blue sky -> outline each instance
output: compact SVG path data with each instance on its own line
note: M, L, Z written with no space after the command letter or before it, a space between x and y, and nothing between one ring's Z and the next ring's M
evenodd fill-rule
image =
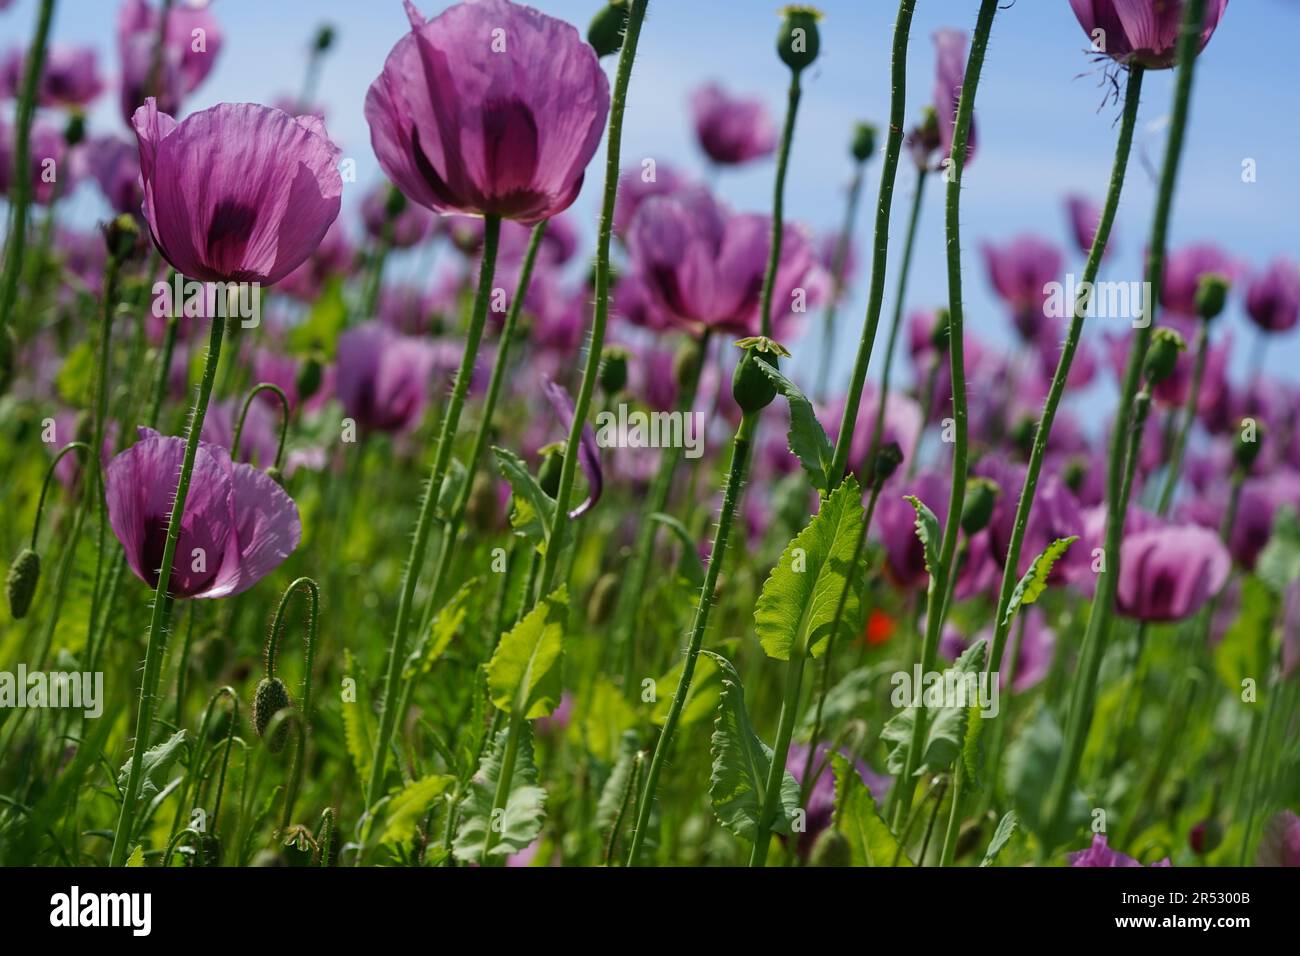
M1109 173L1119 106L1104 104L1099 72L1085 53L1086 40L1065 0L1008 0L996 21L978 98L980 152L966 176L963 212L968 328L991 340L1011 341L984 274L977 243L1037 231L1068 249L1070 269L1081 266L1069 243L1061 199L1075 190L1100 199ZM1196 97L1172 226L1173 246L1209 239L1256 267L1282 252L1300 259L1300 162L1296 118L1300 113L1300 4L1292 0L1234 0L1198 68ZM267 101L300 88L308 41L321 21L334 24L338 39L323 72L320 92L330 133L359 167L353 200L379 176L362 111L365 91L407 24L398 0L212 0L228 40L213 74L186 105L192 111L223 100ZM779 122L789 76L772 51L779 4L773 0L652 0L628 107L623 156L628 165L649 155L704 174L685 105L691 90L708 79L767 100ZM824 0L822 57L806 77L787 190L787 213L822 233L837 228L850 168L846 145L853 120L883 122L888 110L889 47L896 4L891 0ZM1172 76L1167 71L1147 78L1135 153L1117 223L1118 252L1105 267L1111 278L1134 278L1153 206L1153 171L1162 155ZM909 70L909 116L929 102L933 83L932 31L942 26L972 28L976 0L924 0L915 15ZM54 30L55 40L97 46L103 71L115 73L114 0L60 0ZM908 304L937 305L946 302L941 191L928 190ZM770 161L723 174L717 188L730 205L746 210L768 210L774 168ZM867 277L864 263L842 316L836 375L846 376L862 320ZM27 40L36 0L19 0L0 17L0 50ZM914 177L905 161L896 193L889 295ZM1268 351L1268 372L1292 380L1300 348L1299 332L1284 338ZM574 210L589 239L593 235L601 176L597 160ZM536 0L537 6L584 28L599 0ZM872 164L854 239L862 250L870 243L879 161ZM90 118L97 129L123 130L113 97L106 95ZM1253 339L1236 300L1228 319L1243 346ZM1240 167L1247 157L1256 161L1257 182L1243 184ZM430 15L447 4L424 0L419 7ZM812 358L807 347L796 367L809 368ZM1246 348L1238 346L1238 370L1246 365Z

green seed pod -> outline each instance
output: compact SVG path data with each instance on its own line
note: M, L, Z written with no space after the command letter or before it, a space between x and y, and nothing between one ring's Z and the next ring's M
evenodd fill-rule
M609 620L617 602L620 580L619 576L611 572L607 572L598 579L591 593L588 605L588 622L593 626L601 626Z
M28 612L40 577L41 563L38 553L30 548L24 548L19 554L10 567L6 579L6 592L12 616L16 620L22 619Z
M1169 377L1175 370L1179 355L1186 349L1186 341L1176 332L1166 327L1155 330L1144 364L1144 372L1147 382L1153 386L1158 385Z
M878 448L873 465L873 478L876 483L882 484L892 476L904 459L902 451L897 442L890 442Z
M315 49L319 52L327 52L331 47L335 37L335 33L333 27L328 24L324 24L318 30L314 42Z
M314 395L320 387L323 373L322 364L314 354L306 359L299 370L295 384L299 399L304 401Z
M974 478L969 483L961 517L961 527L968 537L976 534L988 525L1000 493L998 486L993 482L984 478Z
M587 39L599 58L617 53L622 46L629 10L626 0L610 0L601 6L589 25Z
M405 195L395 187L391 187L386 200L385 211L387 216L390 220L395 219L406 209L407 201Z
M1198 316L1207 321L1215 319L1223 312L1231 285L1229 278L1219 274L1209 273L1200 277L1195 298L1195 306Z
M762 361L775 368L779 367L779 357L789 355L788 351L778 343L763 336L742 339L735 344L746 352L734 371L732 385L733 397L743 412L757 412L769 405L775 398L776 388L770 379L757 367L756 362Z
M104 228L104 236L109 255L119 261L127 259L138 246L140 238L140 230L135 218L127 214L121 214L108 223Z
M820 48L820 38L817 23L822 17L821 12L811 6L799 5L789 5L781 11L783 19L778 33L776 47L781 60L796 74L812 64L817 58Z
M628 364L629 354L627 350L619 345L605 347L602 353L601 363L599 373L599 380L602 388L607 395L612 396L622 391L626 386L628 378Z
M1066 464L1063 474L1063 479L1068 488L1077 494L1082 487L1087 468L1087 461L1077 457L1069 460Z
M854 124L851 146L851 153L854 159L861 163L868 161L875 152L877 136L877 128L871 124L860 122Z
M848 839L838 830L832 827L825 830L817 837L809 857L809 865L815 867L851 867L851 848Z
M1262 439L1264 435L1264 428L1262 423L1256 422L1252 428L1248 430L1244 427L1239 430L1234 448L1234 458L1237 465L1244 473L1249 473L1262 450Z
M259 737L263 737L272 718L281 710L292 707L292 703L286 687L279 678L264 678L256 687L253 707L253 723ZM271 738L266 740L267 749L274 754L278 754L283 748L288 736L288 723L282 721Z
M64 131L64 137L66 144L70 147L76 147L84 141L86 128L84 115L78 110L74 110L70 115Z
M540 451L542 458L537 475L538 482L543 491L549 496L554 498L558 492L564 460L565 443L557 442L543 447Z

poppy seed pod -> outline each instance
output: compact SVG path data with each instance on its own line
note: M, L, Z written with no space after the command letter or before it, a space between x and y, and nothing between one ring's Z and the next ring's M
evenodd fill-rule
M319 358L313 355L308 357L303 363L295 381L295 386L300 400L304 401L316 394L322 384L323 368Z
M1257 422L1248 439L1246 429L1239 431L1234 448L1234 460L1242 472L1249 473L1261 450L1261 440L1263 436L1264 428Z
M64 139L69 147L74 147L79 145L84 141L86 129L84 115L78 111L71 114L64 130Z
M816 867L851 867L851 849L848 839L836 828L828 828L821 833L814 844L809 859L809 865Z
M961 527L968 537L978 533L987 527L1001 491L994 482L985 478L974 478L969 483L961 517Z
M732 387L733 397L743 412L750 413L760 411L775 399L776 387L770 378L757 367L756 362L762 361L775 368L779 368L779 356L789 356L788 351L774 341L763 336L741 339L736 344L745 351L733 374Z
M612 396L623 390L626 386L628 378L628 361L629 355L626 349L620 346L608 346L603 350L600 368L600 375L599 380L602 388L606 394Z
M873 466L875 483L883 484L893 475L904 458L901 448L897 442L890 442L878 448Z
M292 703L286 687L279 678L271 677L262 679L256 687L253 705L253 723L259 737L265 737L265 733L273 717L280 711L291 707ZM282 721L271 738L266 739L267 749L274 754L278 754L283 748L288 736L288 723Z
M6 579L6 593L12 616L16 620L23 619L30 607L35 590L39 582L41 567L39 554L30 548L25 548L19 554L10 567Z
M333 27L329 24L325 24L320 27L315 37L314 48L319 52L324 52L330 49L333 44L335 35Z
M820 49L820 39L817 23L823 15L813 7L800 5L789 5L782 10L782 22L777 39L777 51L782 61L796 74L815 62Z
M1199 278L1195 299L1195 305L1198 316L1207 321L1218 317L1224 309L1230 286L1230 279L1217 273L1206 273Z
M587 39L600 58L619 52L622 46L629 11L626 0L610 0L601 6L589 25Z
M853 134L851 142L851 153L854 159L860 162L865 162L875 153L877 134L877 129L873 124L859 122L854 125Z
M1167 328L1156 329L1144 365L1144 375L1151 386L1157 385L1167 379L1175 370L1179 355L1186 347L1185 340L1177 332Z
M126 259L138 245L140 232L136 219L132 216L124 213L116 217L104 226L104 235L109 256L120 261Z

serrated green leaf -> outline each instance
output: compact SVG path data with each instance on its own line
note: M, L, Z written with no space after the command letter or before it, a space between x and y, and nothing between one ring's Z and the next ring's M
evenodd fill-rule
M1283 594L1292 583L1300 579L1300 521L1294 508L1289 506L1280 509L1275 517L1269 542L1260 553L1255 568L1256 574L1276 594Z
M368 781L370 774L370 757L372 750L365 722L365 711L360 702L343 700L341 704L342 718L346 748L351 758L358 777L361 781ZM350 650L344 649L345 676L351 676L358 688L364 685L364 677L360 672Z
M712 768L710 794L713 810L722 825L736 835L751 841L755 839L773 752L753 731L745 706L743 688L738 674L728 659L708 651L703 651L714 660L720 670L722 686L715 729L711 739ZM787 771L783 774L779 808L769 830L789 835L793 817L799 808L799 786L793 775Z
M538 774L534 760L532 727L527 721L519 722L520 737L508 795L503 809L496 822L496 840L488 856L493 859L515 853L528 847L541 831L545 816L546 791L536 785ZM501 772L509 730L502 730L496 736L490 751L485 754L460 806L460 822L453 845L454 857L464 862L483 862L488 835L493 825L492 808Z
M992 865L1018 828L1019 819L1015 811L1011 810L1002 817L996 829L980 865L982 867L988 867Z
M141 762L139 800L149 801L158 794L165 785L165 779L167 772L180 756L187 731L180 729L166 740L150 748L143 754ZM120 770L117 781L119 788L126 788L131 762L129 758Z
M851 865L863 867L915 866L901 849L891 830L880 816L872 795L860 776L846 757L838 752L831 755L831 765L835 786L833 825L849 840Z
M939 563L939 549L941 541L941 533L937 519L931 510L916 496L909 495L904 498L911 504L916 513L915 531L923 546L925 568L932 580L934 571Z
M983 750L981 735L984 722L981 718L981 710L978 704L972 704L967 709L965 732L962 749L962 759L965 770L967 784L976 791L982 790Z
M456 781L452 775L433 775L411 782L391 798L387 805L384 829L380 838L380 843L403 844L414 837L417 825L427 812L431 804Z
M529 719L550 715L558 703L561 692L561 667L564 645L564 630L567 613L567 591L562 587L542 601L516 625L502 637L487 667L488 688L493 705L508 714L519 712Z
M143 844L137 845L128 858L125 864L126 868L141 868L145 866L144 861L144 857Z
M682 547L682 553L679 562L679 570L683 577L695 588L701 587L704 581L705 571L695 542L688 530L676 517L660 512L656 512L647 516L648 520L663 524L677 537Z
M407 658L403 670L403 680L409 680L419 673L428 673L434 664L439 659L463 625L468 613L468 604L480 582L480 578L474 577L464 583L436 615L428 632L423 634Z
M544 551L555 510L555 502L540 486L523 461L511 451L493 446L492 450L500 471L510 485L513 493L513 505L511 515L511 524L516 534L527 538L537 544L540 550Z
M950 680L963 682L966 697L965 701L951 701L949 706L927 707L926 735L922 757L916 769L916 776L947 770L961 753L966 738L970 704L978 701L978 682L982 677L987 651L987 641L977 640L961 655L952 667L935 676L947 688L950 671L956 675ZM881 731L881 739L895 745L888 755L888 770L896 775L905 771L918 709L904 701L895 705L906 707L885 724ZM928 687L920 690L923 700ZM992 675L987 680L996 680L998 676Z
M789 449L798 459L822 498L829 494L834 477L831 473L834 456L834 449L818 419L812 404L797 386L776 368L764 362L758 362L754 365L767 376L780 394L786 398L790 413L790 425L787 437Z
M843 625L856 619L862 585L851 572L850 565L862 534L864 517L860 488L850 476L823 503L821 509L785 549L764 584L754 612L755 628L766 655L778 660L789 660L793 652L817 656L825 649L843 592L849 588L841 623L842 632L850 631Z
M1008 626L1021 606L1033 604L1047 587L1048 578L1053 567L1074 542L1078 540L1078 536L1070 536L1065 538L1057 539L1035 558L1013 590L1004 619L1004 624Z

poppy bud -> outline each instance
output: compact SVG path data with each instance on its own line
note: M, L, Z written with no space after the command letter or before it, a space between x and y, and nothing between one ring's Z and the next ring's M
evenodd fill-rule
M620 580L618 576L611 572L603 575L598 579L592 591L588 605L588 622L594 626L600 626L608 621L617 601Z
M1261 450L1261 441L1264 430L1262 423L1256 423L1248 439L1246 429L1239 430L1234 449L1234 459L1238 467L1244 472L1248 473L1253 466Z
M1226 300L1230 287L1230 281L1224 276L1214 273L1206 273L1200 277L1195 298L1195 305L1197 313L1202 319L1209 321L1221 314L1226 304Z
M1000 489L996 484L985 478L974 478L969 483L961 517L961 527L968 537L976 534L987 527L1000 494Z
M777 51L783 62L797 74L815 61L820 50L820 39L817 23L823 15L812 6L790 5L782 10L783 20L777 36Z
M12 616L15 620L22 619L30 608L35 590L39 582L41 567L40 557L33 549L25 548L19 554L10 567L6 579L6 592Z
M259 737L263 737L272 718L281 710L291 707L291 701L286 687L279 678L272 677L261 680L256 688L253 706L253 723ZM271 738L266 740L267 749L275 755L282 750L288 736L288 723L282 721Z
M1063 481L1069 489L1077 494L1082 487L1087 468L1087 461L1076 457L1067 462L1063 474Z
M315 50L322 53L329 50L333 43L335 35L333 27L328 24L324 24L319 28L315 37L314 44Z
M1189 833L1189 847L1199 856L1204 856L1214 851L1222 842L1224 834L1222 825L1217 819L1209 818L1194 825Z
M625 0L610 0L603 4L591 21L587 34L587 39L599 58L616 53L621 50L629 11Z
M763 361L774 368L778 367L779 356L790 354L779 343L762 336L741 339L735 344L746 351L733 373L733 397L743 412L757 412L769 405L775 398L776 388L772 381L756 366L756 362Z
M1167 379L1174 372L1180 353L1186 349L1186 342L1177 332L1167 328L1160 328L1155 331L1144 365L1145 377L1150 385L1155 386Z
M300 400L306 400L315 394L321 386L323 372L321 363L317 357L311 355L303 363L298 374L295 385Z
M1034 418L1026 416L1019 419L1013 427L1010 436L1012 441L1017 449L1026 454L1030 452L1037 432L1037 423Z
M851 865L851 849L848 839L838 830L832 827L825 830L817 837L809 857L809 865L815 867L847 867Z
M865 162L874 154L876 146L877 128L871 124L860 122L854 124L853 136L851 144L851 154L859 162Z
M75 147L81 144L85 138L85 122L83 114L79 111L74 111L70 116L64 131L64 139L69 147Z
M897 442L890 442L878 448L873 465L874 481L878 484L882 484L892 476L904 459L901 449Z
M393 220L400 216L407 206L407 201L405 196L400 190L395 187L391 187L385 202L385 214L389 220Z
M119 261L126 259L138 245L140 236L140 230L135 218L127 214L121 214L108 223L104 228L104 236L109 255Z
M537 475L538 482L543 491L549 496L554 498L558 491L564 459L564 444L556 442L543 447L540 451L542 458Z
M628 377L628 351L620 346L607 346L603 351L601 360L599 380L602 388L607 395L614 396L626 387Z

